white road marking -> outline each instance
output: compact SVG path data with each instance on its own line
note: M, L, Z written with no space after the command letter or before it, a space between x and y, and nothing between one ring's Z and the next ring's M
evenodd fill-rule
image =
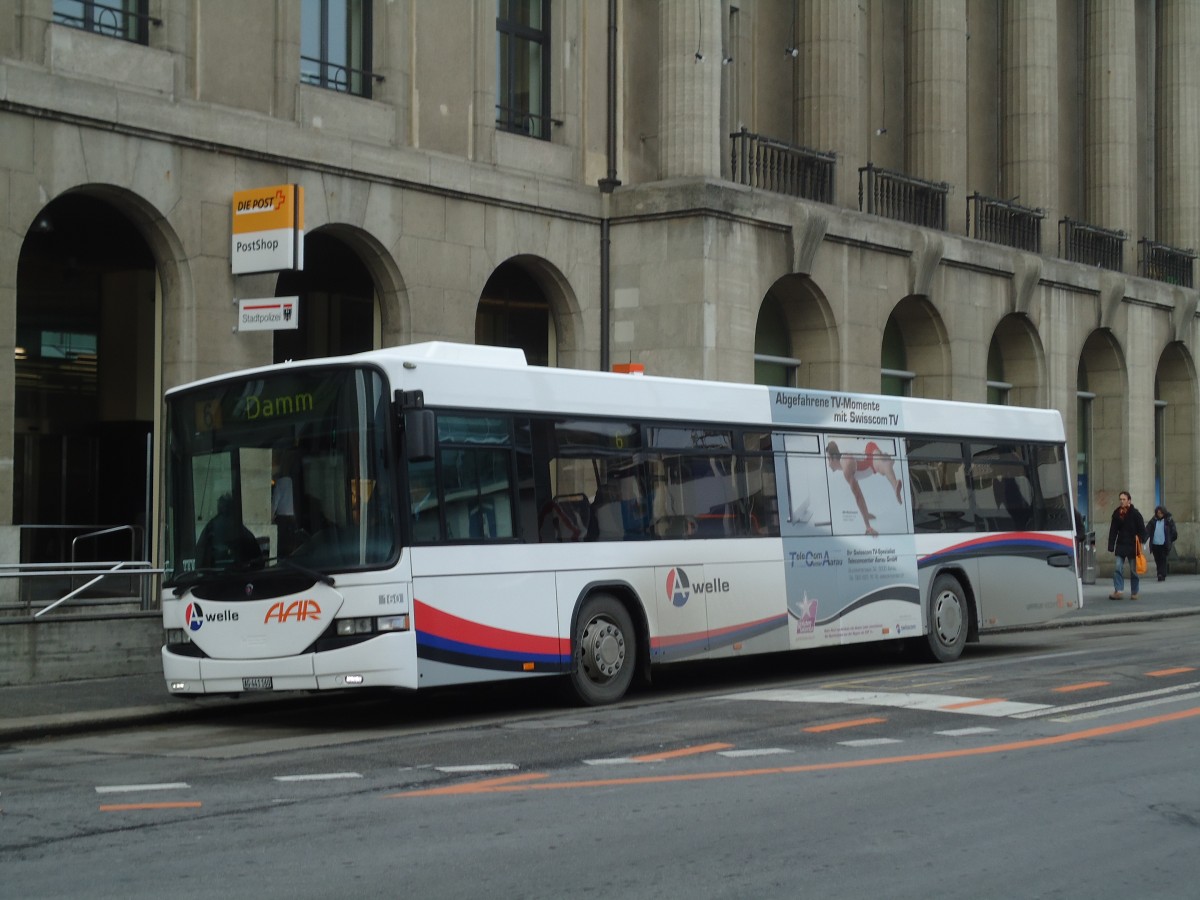
M789 754L795 751L784 748L759 748L757 749L751 749L719 751L718 755L730 758L738 758L764 756L784 754Z
M1168 703L1200 699L1200 692L1195 692L1188 694L1177 694L1144 700L1140 702L1130 703L1064 716L1054 716L1051 721L1062 723L1076 722L1129 712L1134 710L1161 705Z
M852 747L867 747L884 745L901 743L901 740L888 738L876 738L872 739L861 739L838 742L839 746Z
M998 729L982 726L938 731L934 733L942 736L955 737L994 733Z
M331 772L329 773L320 773L293 775L274 776L274 780L281 782L296 782L337 780L360 778L364 776L355 772Z
M147 791L154 791L184 789L190 789L190 785L183 782L173 783L136 784L126 785L96 786L95 791L100 794L111 793Z
M508 763L496 763L494 764L460 765L452 766L435 766L434 768L438 771L451 774L474 773L501 771L513 771L519 768L516 764Z
M642 765L662 762L665 760L659 759L637 759L628 757L613 758L585 759L581 761L586 765L594 766L617 765Z
M947 695L898 692L778 689L767 689L726 695L718 699L772 701L779 702L841 704L889 707L993 717L1006 717L1043 710L1056 711L1052 706L993 699Z
M1200 688L1200 681L1186 684L1175 685L1171 687L1104 698L1067 705L1053 707L1016 714L1014 718L1028 718L1061 713L1069 713L1079 710L1093 709L1102 706L1110 706L1120 704L1126 704L1132 701L1169 695L1187 691L1193 691Z

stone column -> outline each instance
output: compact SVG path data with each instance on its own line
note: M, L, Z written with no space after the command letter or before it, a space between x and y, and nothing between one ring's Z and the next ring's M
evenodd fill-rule
M1200 66L1195 49L1200 46L1200 5L1193 0L1159 0L1157 7L1156 148L1156 240L1183 249L1200 249L1200 193L1195 189L1200 180Z
M906 75L907 123L905 139L909 174L926 180L949 182L950 188L947 199L947 230L961 234L964 228L967 169L967 25L965 0L910 0L907 9L906 47L907 70Z
M1105 228L1123 230L1130 236L1125 245L1125 269L1129 272L1136 253L1136 182L1134 172L1136 161L1136 22L1134 0L1092 0L1085 5L1085 130L1084 147L1085 201L1089 223Z
M834 151L837 155L835 203L849 208L857 208L858 168L866 164L861 116L860 88L859 3L846 0L795 0L799 6L796 102L797 142L818 151Z
M660 147L660 177L664 179L691 176L721 177L721 148L725 146L720 126L722 62L721 42L722 24L722 0L660 0L659 125Z
M1003 104L1001 163L1001 199L1011 199L1026 207L1043 209L1046 215L1042 222L1042 247L1052 251L1056 244L1059 213L1058 142L1057 11L1055 2L1028 2L1024 0L1006 0L1003 9L1001 53Z

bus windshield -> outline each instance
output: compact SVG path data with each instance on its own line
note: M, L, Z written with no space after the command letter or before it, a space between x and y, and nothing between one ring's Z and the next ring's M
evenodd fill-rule
M168 395L166 583L169 587L229 574L277 569L318 574L388 565L398 553L394 467L388 464L390 416L384 379L378 371L364 367L290 369L270 374L213 382Z

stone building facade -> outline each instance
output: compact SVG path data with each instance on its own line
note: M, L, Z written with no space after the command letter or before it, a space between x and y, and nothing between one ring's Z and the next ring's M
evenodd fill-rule
M1058 408L1068 426L1081 506L1103 537L1118 491L1128 488L1144 512L1162 501L1180 522L1182 557L1196 556L1197 326L1192 250L1200 243L1200 71L1188 51L1200 45L1200 0L331 0L309 3L166 0L0 0L0 180L0 561L51 559L92 526L128 526L133 558L154 554L163 389L188 380L274 360L436 339L518 344L534 362L590 369L637 361L652 373ZM297 184L305 193L305 272L231 274L231 196L240 189ZM235 332L238 298L301 296L300 332Z

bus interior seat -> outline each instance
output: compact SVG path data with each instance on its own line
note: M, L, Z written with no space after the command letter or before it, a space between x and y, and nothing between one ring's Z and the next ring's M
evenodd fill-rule
M574 542L586 540L591 522L591 505L586 495L581 493L558 495L543 509L539 518L539 532L542 542Z

